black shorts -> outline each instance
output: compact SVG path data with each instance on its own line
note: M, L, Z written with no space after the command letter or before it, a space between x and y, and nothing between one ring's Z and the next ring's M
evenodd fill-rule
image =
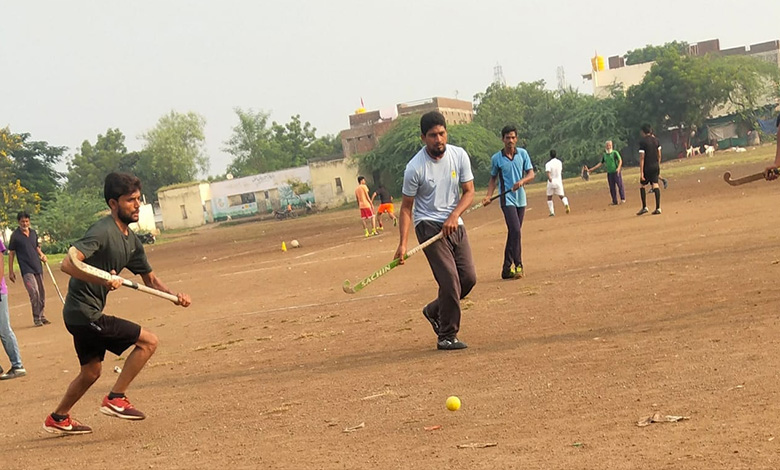
M120 318L108 315L104 315L87 325L66 325L74 340L74 346L81 365L85 365L97 358L102 362L104 360L106 349L118 356L138 341L141 331L140 325Z
M649 168L645 167L643 170L641 185L652 184L658 184L659 180L660 172L660 168L657 167L653 168Z

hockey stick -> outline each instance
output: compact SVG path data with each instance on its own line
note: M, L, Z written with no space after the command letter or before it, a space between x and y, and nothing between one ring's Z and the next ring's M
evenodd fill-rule
M731 179L731 172L726 171L723 176L725 182L732 186L737 186L748 183L760 180L765 179L765 173L761 172L740 178L735 179ZM780 170L774 170L774 175L780 175Z
M65 301L63 296L48 263L49 262L44 262L55 288L60 299L64 306Z
M138 290L170 301L179 306L179 301L177 296L151 288L109 273L87 264L79 260L76 254L77 250L74 246L68 250L68 256L74 267L83 273L91 275L104 280L110 281L116 279L121 280L123 286Z
M400 259L395 259L359 282L353 286L349 280L345 280L342 287L344 292L350 294L357 293L369 284L396 267L400 264ZM404 260L423 250L443 237L443 232L439 233L417 246L406 252L403 257ZM481 201L464 212L460 216L464 216L471 212L484 206ZM511 191L506 191L491 197L492 201L506 194Z

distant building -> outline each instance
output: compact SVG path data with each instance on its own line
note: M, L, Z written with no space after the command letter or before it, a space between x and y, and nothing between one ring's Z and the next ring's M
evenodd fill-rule
M163 229L173 229L197 227L206 223L271 212L289 204L296 207L303 207L307 201L314 202L314 195L312 191L298 195L294 194L289 182L295 180L312 185L311 173L308 166L304 166L256 175L210 183L188 183L161 188L158 192L159 211L162 216Z
M371 111L359 110L354 114L349 116L350 128L343 130L340 134L344 155L347 158L373 150L378 144L380 137L389 131L395 119L400 116L423 114L430 111L440 111L445 117L448 124L465 124L473 121L473 104L469 101L439 97L434 97L428 99L398 104L393 108Z
M211 183L210 188L211 196L210 205L213 212L213 219L217 221L226 220L228 216L232 218L270 212L285 205L302 206L307 201L314 201L314 196L312 192L301 195L294 195L289 183L292 179L305 183L312 184L310 168L306 166L294 168ZM209 206L209 201L204 201L205 206Z
M613 56L608 59L609 69L604 70L596 66L592 67L591 73L583 75L583 78L593 82L593 95L598 98L604 98L608 97L612 88L618 86L625 90L630 87L639 84L655 62L650 62L626 66L624 56ZM720 44L718 38L693 44L689 46L688 54L694 56L701 56L709 54L720 55L742 55L755 57L780 67L780 40L776 40L762 43L725 49L720 49Z
M322 208L350 203L355 201L355 190L358 186L357 179L359 172L356 161L352 158L346 158L341 155L329 158L309 161L314 198L318 206Z

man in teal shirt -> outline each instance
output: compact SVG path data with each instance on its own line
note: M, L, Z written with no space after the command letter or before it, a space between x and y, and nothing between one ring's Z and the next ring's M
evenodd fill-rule
M622 159L620 153L613 149L613 141L607 141L604 154L600 163L591 168L585 167L589 174L603 165L607 171L608 181L613 206L618 204L617 195L619 191L620 199L620 203L625 203L626 201L622 177Z
M499 191L502 195L500 199L500 203L508 230L501 275L502 279L515 279L523 276L522 250L521 243L521 230L527 203L526 196L523 186L534 179L533 166L528 152L522 148L517 148L517 130L515 126L508 125L501 130L504 148L491 157L491 177L489 182L486 196L483 200L483 205L488 205L495 190L497 181L500 186Z

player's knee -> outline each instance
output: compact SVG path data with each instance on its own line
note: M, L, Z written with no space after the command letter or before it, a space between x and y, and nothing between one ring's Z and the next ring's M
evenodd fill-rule
M102 369L102 364L99 362L95 363L91 363L82 367L80 373L81 379L85 382L91 384L95 382L100 378Z

